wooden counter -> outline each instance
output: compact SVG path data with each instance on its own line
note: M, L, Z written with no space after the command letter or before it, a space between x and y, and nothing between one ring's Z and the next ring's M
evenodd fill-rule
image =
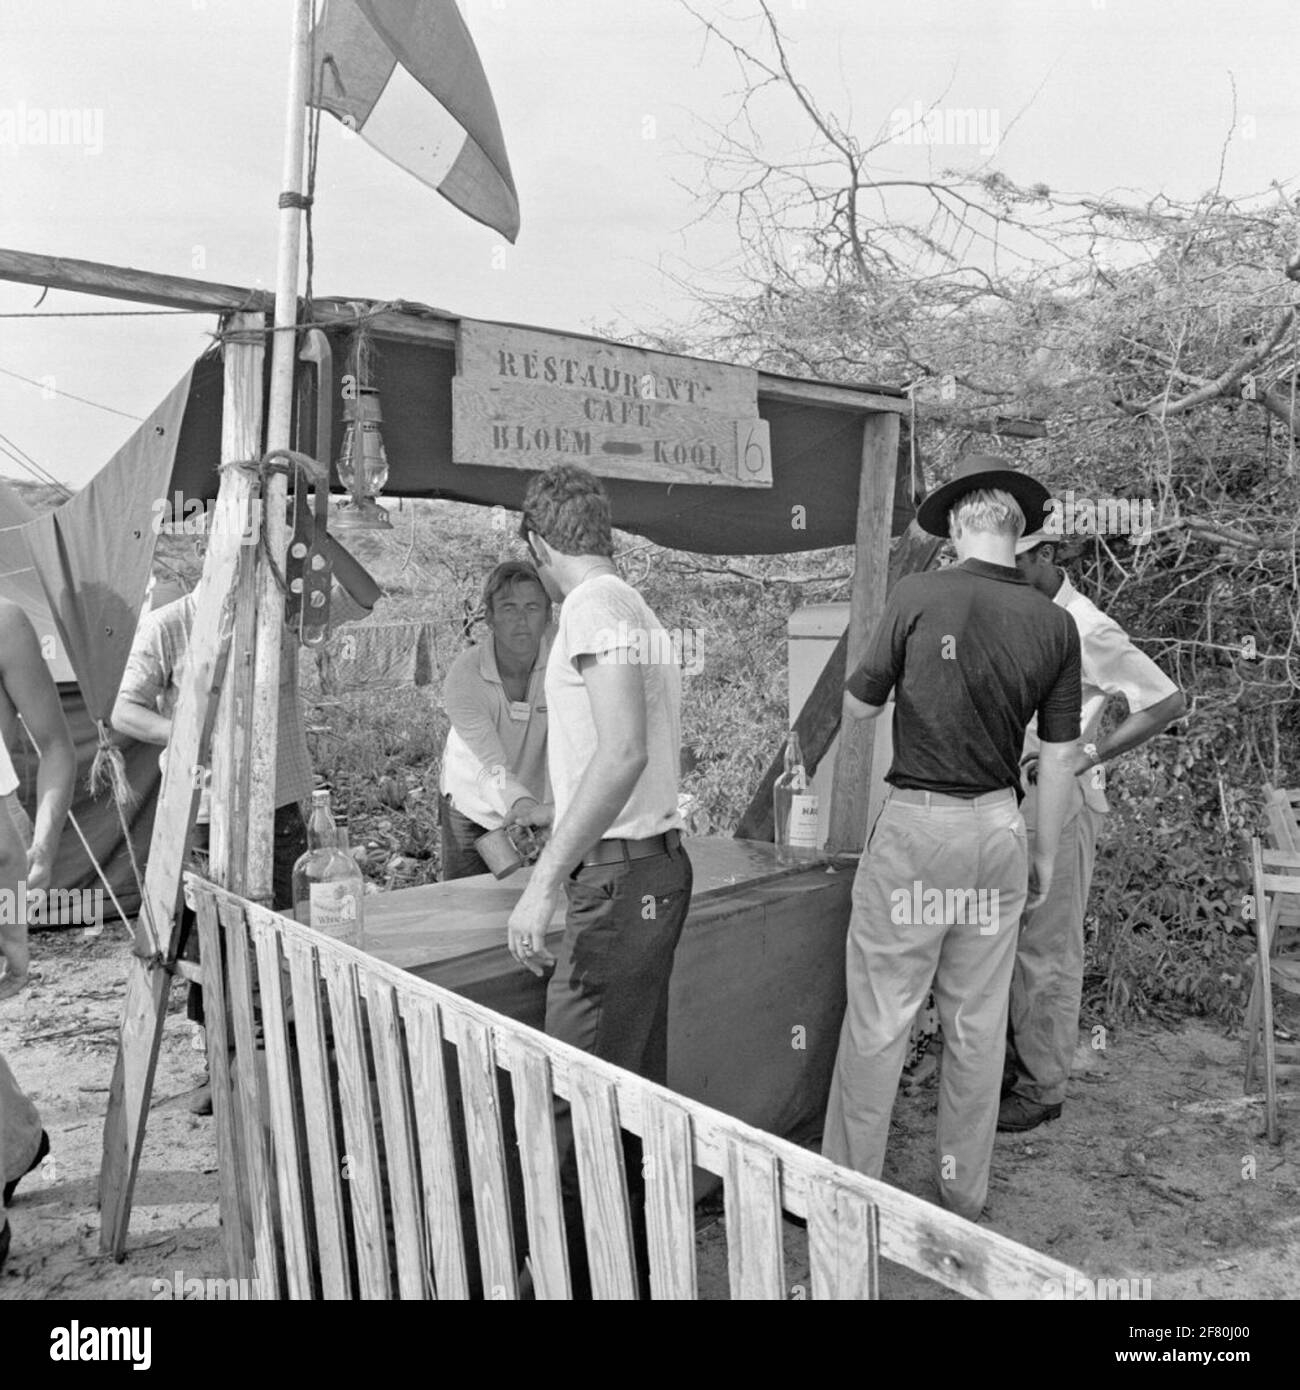
M696 873L692 906L676 955L670 998L669 1086L771 1132L797 1138L820 1127L844 1009L844 944L849 916L852 867L839 872L820 862L809 866L779 864L772 844L719 838L690 838L685 843ZM544 1020L546 982L520 967L506 951L506 921L528 878L526 869L501 882L487 875L367 897L365 905L367 949L377 957L540 1029ZM564 931L562 909L547 936L553 952Z

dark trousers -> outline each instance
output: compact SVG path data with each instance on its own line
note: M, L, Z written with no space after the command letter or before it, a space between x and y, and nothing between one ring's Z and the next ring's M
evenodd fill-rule
M657 856L577 869L565 884L568 903L565 934L547 993L545 1032L594 1055L661 1084L667 1079L668 1004L673 955L689 909L693 882L692 863L681 844ZM591 1287L582 1219L577 1160L569 1103L556 1099L555 1116L561 1181L574 1299L590 1299ZM644 1217L645 1196L640 1141L625 1136L624 1151L641 1297L649 1297L649 1270Z
M453 807L449 794L442 797L440 805L440 881L446 882L463 877L488 873L489 869L474 847L474 840L490 832Z
M294 864L307 848L306 826L297 801L276 808L274 824L272 907L278 911L291 911L293 906L292 891L292 872ZM194 912L183 906L179 958L191 961L199 961L199 937ZM204 823L195 828L192 849L201 871L206 872L210 828ZM187 1018L200 1024L204 1021L201 986L192 983L187 1002Z

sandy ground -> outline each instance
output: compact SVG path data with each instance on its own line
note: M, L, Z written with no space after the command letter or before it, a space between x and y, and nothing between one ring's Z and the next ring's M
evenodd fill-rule
M1170 1030L1147 1024L1110 1033L1104 1052L1083 1047L1063 1118L1025 1136L998 1136L991 1198L993 1229L1072 1264L1094 1278L1149 1278L1152 1299L1288 1298L1300 1283L1300 1108L1289 1096L1282 1109L1283 1143L1275 1149L1264 1142L1262 1106L1242 1102L1240 1040L1194 1021ZM54 1147L46 1164L25 1179L12 1206L13 1245L0 1285L0 1299L150 1299L176 1278L221 1278L214 1123L189 1114L188 1098L202 1080L202 1062L183 1014L183 990L175 990L159 1061L154 1104L136 1197L127 1259L121 1265L100 1254L96 1195L102 1124L114 1055L127 945L120 927L111 923L96 940L75 931L34 937L34 985L0 1007L0 1049L41 1110ZM923 1196L928 1195L936 1094L934 1073L901 1094L884 1177ZM710 1200L698 1212L701 1285L705 1297L726 1298L726 1238L720 1203ZM884 1264L881 1289L886 1298L949 1298L957 1296L895 1265ZM792 1299L806 1296L808 1273L803 1234L788 1227L786 1273Z

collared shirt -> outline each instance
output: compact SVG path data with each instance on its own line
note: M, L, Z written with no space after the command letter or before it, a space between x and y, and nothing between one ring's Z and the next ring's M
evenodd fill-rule
M173 718L197 603L193 592L141 616L118 695L169 718ZM297 690L296 644L288 633L282 639L275 803L277 807L304 800L313 788L313 776Z
M1137 648L1122 627L1075 589L1068 577L1064 577L1052 601L1071 615L1078 629L1081 646L1081 737L1084 742L1094 741L1108 696L1122 693L1132 714L1148 709L1176 693L1179 687L1147 656ZM1100 814L1109 811L1103 789L1104 777L1086 773L1079 779L1084 802ZM1039 742L1036 725L1031 723L1026 735L1025 756L1038 752Z
M638 591L614 573L599 573L583 580L564 600L546 674L546 690L551 719L548 765L555 798L556 824L561 824L598 744L587 686L578 662L586 655L606 663L629 664L639 673L646 714L646 763L626 802L604 834L605 839L644 839L683 826L678 807L681 677L677 654L667 633Z
M867 704L883 706L894 689L893 762L885 779L894 786L968 797L1008 788L1022 798L1020 760L1027 724L1036 715L1051 742L1069 742L1078 738L1081 694L1079 633L1075 624L1012 568L970 558L947 569L903 577L894 587L862 663L847 681L848 692Z
M513 803L526 796L543 803L551 798L546 764L548 715L544 685L551 640L549 632L544 637L521 703L510 700L499 672L492 635L459 655L452 664L444 684L444 702L451 724L443 756L440 790L450 796L454 808L489 831L501 827Z

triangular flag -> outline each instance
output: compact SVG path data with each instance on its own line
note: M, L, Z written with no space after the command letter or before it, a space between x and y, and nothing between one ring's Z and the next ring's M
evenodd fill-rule
M314 51L321 82L314 103L360 133L371 145L475 219L495 229L513 243L519 230L518 200L492 95L474 43L454 0L330 0L314 33Z

